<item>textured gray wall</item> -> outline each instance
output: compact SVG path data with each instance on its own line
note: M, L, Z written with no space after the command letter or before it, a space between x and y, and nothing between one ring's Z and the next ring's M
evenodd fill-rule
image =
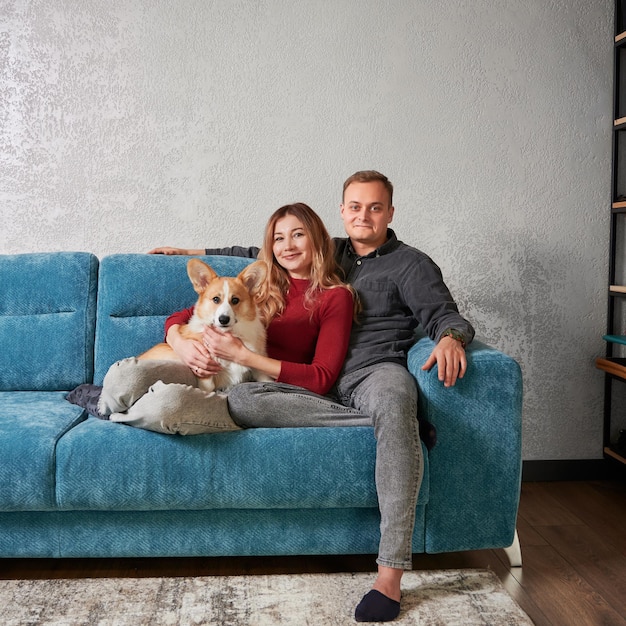
M603 350L610 180L612 48L612 0L467 0L457 3L362 0L178 0L0 0L0 206L2 221L0 253L81 249L99 254L146 250L164 244L186 247L259 243L264 222L272 210L288 201L307 201L323 216L333 234L343 233L338 213L341 182L356 169L375 168L387 173L397 187L395 228L403 240L428 252L439 264L464 313L476 324L477 335L520 360L525 377L524 458L528 460L600 458L603 378L592 362Z

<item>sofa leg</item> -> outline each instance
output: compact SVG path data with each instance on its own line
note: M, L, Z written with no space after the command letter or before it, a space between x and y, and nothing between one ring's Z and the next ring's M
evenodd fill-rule
M518 535L517 529L516 528L513 543L509 547L504 549L505 552L509 560L511 567L522 567L522 561L521 548Z

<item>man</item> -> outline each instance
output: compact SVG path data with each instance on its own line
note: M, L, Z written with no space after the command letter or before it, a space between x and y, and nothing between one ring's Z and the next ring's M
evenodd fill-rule
M358 292L362 306L359 322L353 325L347 359L331 397L320 403L320 396L283 385L243 384L232 390L228 399L230 413L239 426L333 426L348 422L373 425L377 442L376 463L376 484L381 516L381 537L377 562L378 575L372 590L363 597L355 612L356 621L391 621L399 614L401 577L405 569L411 569L411 546L417 499L423 475L423 461L417 418L417 391L415 381L406 368L407 351L414 342L414 330L419 325L437 343L422 369L428 370L437 363L439 380L448 388L465 374L467 363L464 348L475 336L471 324L460 315L438 268L427 255L399 241L389 226L394 216L393 186L386 176L375 171L360 171L348 178L344 184L341 215L348 238L335 238L336 257L346 279ZM156 248L152 253L175 254L233 254L255 257L257 248L191 250Z

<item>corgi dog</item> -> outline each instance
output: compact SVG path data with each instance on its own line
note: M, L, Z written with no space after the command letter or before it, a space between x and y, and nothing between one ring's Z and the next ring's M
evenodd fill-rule
M266 276L265 264L257 261L248 266L236 277L219 277L213 269L201 260L193 258L188 261L187 272L195 291L199 296L192 316L188 323L180 327L179 331L185 338L194 338L200 341L204 326L211 326L224 333L228 332L239 338L248 349L259 354L266 355L266 331L254 301L254 295ZM254 380L261 381L272 381L269 376L235 363L219 359L215 359L223 367L220 372L208 378L197 378L198 387L208 392L216 391L225 392L238 383ZM178 356L167 343L160 343L141 355L137 359L168 360L180 360Z

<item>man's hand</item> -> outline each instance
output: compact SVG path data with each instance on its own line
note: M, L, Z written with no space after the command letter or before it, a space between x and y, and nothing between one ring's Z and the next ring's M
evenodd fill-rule
M197 256L205 254L205 249L186 249L171 247L158 247L149 251L148 254L176 255L182 255Z
M457 378L463 378L467 368L467 363L465 351L461 343L449 336L446 336L441 338L424 364L421 370L428 371L436 364L438 365L438 379L443 382L445 387L450 387L455 385Z

